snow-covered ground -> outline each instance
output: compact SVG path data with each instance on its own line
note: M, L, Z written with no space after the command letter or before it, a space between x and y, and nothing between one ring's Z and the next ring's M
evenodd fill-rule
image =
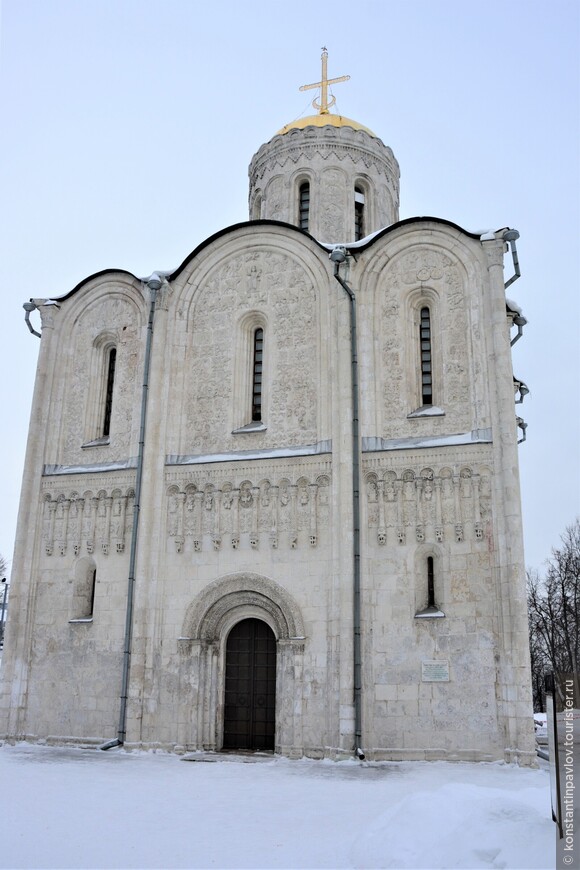
M22 744L0 748L0 781L3 787L0 823L0 868L264 868L528 868L552 868L555 861L555 831L551 820L548 772L495 764L315 762L268 758L254 763L226 760L216 763L189 763L171 754L53 748Z

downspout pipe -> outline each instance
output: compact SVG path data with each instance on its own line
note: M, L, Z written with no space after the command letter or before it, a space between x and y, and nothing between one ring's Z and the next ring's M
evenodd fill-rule
M25 311L25 321L28 328L31 333L32 334L41 339L41 333L35 330L30 320L30 315L33 311L37 309L37 305L31 299L29 302L22 304Z
M139 440L136 473L135 496L130 551L125 628L120 710L117 737L101 746L102 751L124 744L126 737L127 706L132 644L135 576L136 572L136 559L143 474L143 463L146 427L146 418L149 384L152 339L157 293L162 285L162 280L156 272L145 282L151 293L146 337L143 382L142 387Z
M522 315L516 315L513 319L513 323L517 328L517 333L514 337L510 342L510 346L512 346L522 337L523 333L523 328L527 323L527 319Z
M509 229L504 232L502 237L504 241L510 245L514 270L514 274L504 285L504 289L506 289L521 276L521 274L515 241L521 236L516 229Z
M353 519L353 648L354 682L355 741L354 748L356 757L362 761L365 757L362 748L362 662L361 639L361 560L360 537L360 447L359 424L359 402L357 336L356 298L352 289L340 274L340 265L345 262L348 255L346 248L338 246L330 253L330 258L334 263L334 277L346 292L350 303L350 323L352 410L352 446L353 450L352 473Z

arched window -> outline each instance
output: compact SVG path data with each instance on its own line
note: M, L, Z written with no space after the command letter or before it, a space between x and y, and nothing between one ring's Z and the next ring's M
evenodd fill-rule
M435 601L434 576L434 560L432 556L427 557L427 582L428 602L427 604L428 608L436 608Z
M232 430L233 434L239 434L266 430L268 411L268 360L270 353L267 341L268 330L265 316L259 310L246 313L240 320L237 332L236 348L233 357L233 403Z
M113 403L119 399L114 399L116 382L118 386L120 369L117 365L117 360L119 345L119 336L112 330L102 331L94 340L91 352L90 365L89 385L86 408L84 448L107 445L110 441L111 428L113 424Z
M304 230L308 230L309 228L310 191L310 184L306 181L301 184L299 188L299 227Z
M109 350L106 369L106 389L102 437L108 437L110 433L110 428L112 408L116 358L116 348L114 347Z
M364 221L365 196L361 187L357 186L356 185L354 193L354 206L355 228L355 242L363 238L364 238L365 232Z
M262 422L262 385L263 363L264 331L261 327L254 331L253 352L252 383L252 422Z
M422 406L433 406L433 382L432 359L431 317L429 308L425 306L421 308L420 315L420 348L421 390Z
M252 219L257 220L261 219L262 203L262 196L259 192L255 197L253 204L252 213Z

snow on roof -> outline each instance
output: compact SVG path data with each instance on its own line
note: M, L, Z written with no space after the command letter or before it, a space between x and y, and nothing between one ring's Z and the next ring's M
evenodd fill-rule
M332 452L332 441L329 439L310 445L276 448L269 448L254 450L242 450L224 453L189 455L167 455L165 461L167 465L189 465L242 460L284 458L295 456L318 455Z
M45 464L43 468L43 476L61 475L68 474L96 473L119 470L123 470L131 468L136 468L138 460L134 457L128 459L107 463L96 463L85 465L72 465L68 466L64 465L49 464Z
M362 452L375 452L392 450L461 445L476 443L492 443L492 432L491 428L473 430L470 432L444 436L422 437L412 437L393 439L386 439L374 436L362 438Z
M520 306L513 300L506 297L506 304L510 310L518 314L522 315L522 310Z
M444 416L445 412L440 408L436 406L426 406L422 407L408 415L409 418L423 417L434 416Z

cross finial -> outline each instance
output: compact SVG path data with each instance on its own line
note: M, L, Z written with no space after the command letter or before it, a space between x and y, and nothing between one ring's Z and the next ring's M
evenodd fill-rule
M334 96L331 96L330 103L328 99L328 86L332 84L349 80L350 76L343 76L329 80L327 77L327 66L328 52L326 47L323 47L321 56L322 64L322 72L321 81L299 87L301 91L317 88L321 88L320 104L315 98L312 103L312 106L319 111L319 114L328 114L329 108L335 104L336 100Z

